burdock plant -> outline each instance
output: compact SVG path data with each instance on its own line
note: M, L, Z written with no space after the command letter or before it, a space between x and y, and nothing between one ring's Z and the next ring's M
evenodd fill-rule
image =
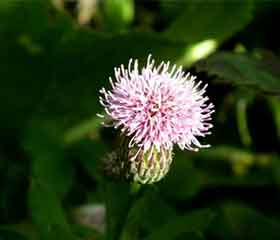
M213 111L213 104L208 102L208 98L205 94L207 85L202 86L202 81L196 82L196 77L184 72L182 68L175 65L171 66L169 62L162 62L156 67L155 62L149 54L147 64L140 71L137 60L130 59L127 70L122 64L119 68L115 68L115 75L114 79L110 78L112 90L101 89L100 103L104 106L106 115L100 116L110 120L115 129L120 129L122 138L120 149L115 156L115 168L123 169L122 173L125 177L141 183L153 183L158 181L166 175L172 161L173 151L173 147L176 143L183 150L185 149L193 151L210 146L201 144L197 138L210 134L209 129L213 127L210 122Z

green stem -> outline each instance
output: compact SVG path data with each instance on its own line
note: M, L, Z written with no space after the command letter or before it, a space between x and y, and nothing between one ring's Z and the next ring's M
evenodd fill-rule
M106 213L107 229L106 240L115 240L120 239L120 235L122 234L122 230L125 225L126 220L129 210L131 206L132 199L130 191L130 184L123 182L106 182L104 188L105 192L106 206Z
M275 97L269 97L268 100L269 105L271 109L272 113L274 116L274 120L277 133L277 136L279 140L280 138L280 99Z
M240 99L237 103L236 113L237 115L237 121L239 134L241 138L242 143L247 147L251 145L252 143L251 135L250 134L247 119L247 108L248 102L244 99Z
M141 184L137 182L132 182L131 185L131 193L132 195L136 195L140 190L141 188Z

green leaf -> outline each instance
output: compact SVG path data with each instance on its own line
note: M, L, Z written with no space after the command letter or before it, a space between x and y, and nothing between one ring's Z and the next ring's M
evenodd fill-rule
M96 240L100 240L104 239L102 234L98 232L94 229L91 227L85 225L77 224L71 224L71 228L75 235L82 239L90 239L94 238Z
M271 167L272 173L272 175L273 179L278 186L279 188L280 184L280 160L276 155L275 157L272 161Z
M187 4L185 0L172 0L174 1L166 0L159 0L160 7L161 13L163 18L170 21L173 21L185 11L186 5Z
M168 222L161 227L157 229L155 229L153 233L144 240L157 240L155 239L170 240L175 239L183 233L194 232L192 233L197 233L201 235L205 231L213 217L214 216L211 211L203 209L204 210L197 210L184 216L177 216L172 218L168 220Z
M268 102L269 108L270 108L274 118L273 119L277 133L278 140L280 140L280 102L278 98L278 97L269 96L267 100Z
M215 54L206 59L196 64L199 71L207 71L211 75L215 75L218 77L218 81L234 84L234 85L250 87L269 94L280 94L280 84L279 75L276 75L270 68L266 67L265 62L262 61L262 59L258 59L242 54L237 54L226 52L222 52Z
M130 189L130 184L125 182L106 182L104 185L104 193L106 208L106 224L107 240L113 240L118 239L121 233L121 230L127 216L129 208L130 208L132 200Z
M103 3L103 11L104 13L103 18L103 22L105 30L117 33L126 30L131 23L132 23L134 16L134 0L121 0L123 1L115 0L108 0Z
M163 6L166 4L169 10L175 10L174 16L179 16L173 21L172 21L168 29L163 34L163 36L170 40L177 42L185 42L185 47L181 57L177 60L177 64L188 67L195 63L195 62L208 56L216 50L221 43L245 27L250 21L252 17L253 7L253 0L235 0L237 1L217 0L212 1L202 0L180 1L172 2L163 0Z
M90 118L102 110L98 99L100 87L109 85L108 79L115 67L121 64L128 64L129 57L138 58L143 64L150 52L159 61L168 59L174 61L180 56L185 45L184 43L176 43L162 38L159 34L135 32L112 36L96 32L90 29L78 28L63 13L51 12L51 8L41 0L39 4L34 0L21 0L13 7L5 8L6 16L0 15L1 25L0 32L5 38L1 39L0 52L0 72L2 83L0 98L2 112L1 126L21 129L30 115L34 112L43 118L51 118L64 123L62 127L66 129Z
M159 185L161 193L171 199L184 200L188 199L194 196L201 190L202 184L202 179L197 169L194 168L192 161L192 159L188 158L188 154L181 152L177 152L174 155L174 160L171 166L171 168L168 174Z
M53 191L61 196L67 193L70 189L72 185L74 178L74 169L73 164L71 160L66 158L65 151L62 140L63 135L61 133L59 126L56 122L44 120L30 120L30 126L26 129L24 138L23 142L23 146L29 155L31 159L31 171L32 177L38 179L47 186Z
M136 200L133 204L129 212L124 225L121 236L120 240L138 239L142 239L138 236L140 232L153 233L154 229L159 228L169 221L167 220L176 216L175 209L172 208L167 202L163 200L161 195L155 193L155 191L145 191L142 197Z
M176 240L206 240L206 238L200 234L194 233L184 233L182 234L178 237L176 237Z
M64 32L69 30L69 20L61 14L53 14L50 21L49 9L50 11L49 1L41 0L10 0L6 1L2 1L0 5L0 19L1 23L0 28L1 41L0 50L0 69L1 81L0 100L2 112L1 125L6 127L2 129L21 129L30 115L36 110L41 107L40 105L45 99L45 92L52 80L52 53Z
M230 37L235 33L239 31L248 24L252 17L253 1L249 0L240 0L232 1L222 0L218 1L196 0L186 1L185 8L175 21L171 23L164 35L170 39L177 41L185 41L189 43L195 43L200 41L212 39L220 41Z
M189 43L193 43L209 39L213 39L221 41L231 36L235 33L239 31L248 24L252 17L253 2L249 0L240 0L232 2L229 2L225 0L221 1L213 1L201 0L195 1L187 1L185 9L179 17L173 22L165 33L165 35L170 39L177 40L184 40Z
M102 121L105 121L100 118L101 117L94 116L94 117L77 125L66 131L65 135L64 136L64 140L66 144L71 144L76 142L86 137L87 136L91 135L91 138L96 137L98 137L98 131L99 129L102 125Z
M9 0L0 2L0 13L1 13L0 17L2 23L0 27L0 33L6 33L5 37L4 39L24 33L34 35L32 36L42 33L46 27L48 23L48 12L50 5L49 1L41 0ZM35 18L38 21L33 22Z
M213 222L212 226L214 231L214 238L234 240L232 239L248 239L261 240L265 239L276 240L280 238L279 228L280 226L280 222L277 220L266 216L262 214L256 210L245 205L238 203L227 203L222 206L221 211L221 216L217 217L217 221ZM217 232L217 226L221 230Z
M0 240L27 240L29 239L25 236L15 231L7 230L3 229L2 230L0 226Z
M25 208L26 204L26 189L28 185L29 181L29 167L27 162L25 158L16 146L16 144L10 145L12 142L7 141L7 137L3 136L3 140L0 147L0 199L0 223L12 223L16 222L21 221L22 217L26 214ZM21 198L21 201L17 200Z
M100 140L98 141L96 140L86 139L81 141L73 147L73 153L79 160L82 165L85 169L89 176L94 179L101 182L103 179L104 181L102 160L110 150L110 148Z
M193 159L199 167L198 167L202 180L203 186L212 188L216 187L245 186L258 187L270 185L276 182L271 171L277 171L273 164L278 160L277 154L257 153L244 149L226 145L219 145L194 154Z
M65 214L55 193L45 185L36 179L32 179L32 180L29 192L29 207L31 211L31 216L34 223L37 227L38 231L40 235L42 240L61 239L73 240L77 239L71 231L70 227L66 221Z
M38 234L35 230L35 229L34 225L29 221L31 220L26 220L28 221L23 221L19 223L15 224L4 224L0 225L0 240L3 232L4 236L6 236L6 234L8 234L7 236L11 236L19 237L19 239L24 239L37 240L38 238Z

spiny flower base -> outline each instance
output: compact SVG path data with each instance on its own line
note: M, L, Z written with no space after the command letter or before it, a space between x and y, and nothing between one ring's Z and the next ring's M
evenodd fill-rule
M127 141L123 141L119 150L111 153L106 156L103 161L104 165L103 170L104 168L105 175L115 179L122 179L124 178L128 180L138 182L142 184L151 184L159 181L168 173L170 166L172 162L172 149L168 150L162 149L158 152L155 147L149 150L150 151L145 152L141 149L135 147L129 148L127 144Z
M170 166L172 162L172 149L168 150L161 149L159 153L155 148L147 152L140 150L136 156L132 156L129 160L129 174L133 179L134 181L139 182L143 184L151 184L159 181L168 173ZM131 152L136 152L136 149L131 149Z

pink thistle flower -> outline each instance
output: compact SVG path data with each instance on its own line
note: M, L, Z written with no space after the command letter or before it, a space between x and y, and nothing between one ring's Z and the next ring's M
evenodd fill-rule
M159 66L155 66L155 61L151 59L151 55L149 55L146 66L139 72L138 65L138 61L130 59L127 70L122 64L119 68L115 68L115 80L110 79L112 90L101 89L100 103L104 106L107 116L112 121L115 128L120 128L122 132L130 138L129 148L135 145L145 153L149 150L155 149L159 152L163 149L171 149L175 143L182 149L186 149L196 151L200 148L207 147L211 145L203 145L198 141L197 137L203 137L208 134L210 134L209 129L213 127L209 122L214 111L212 103L208 103L208 97L204 96L207 85L201 88L201 81L195 82L196 77L184 72L181 67L174 65L171 68L169 62L162 62Z

